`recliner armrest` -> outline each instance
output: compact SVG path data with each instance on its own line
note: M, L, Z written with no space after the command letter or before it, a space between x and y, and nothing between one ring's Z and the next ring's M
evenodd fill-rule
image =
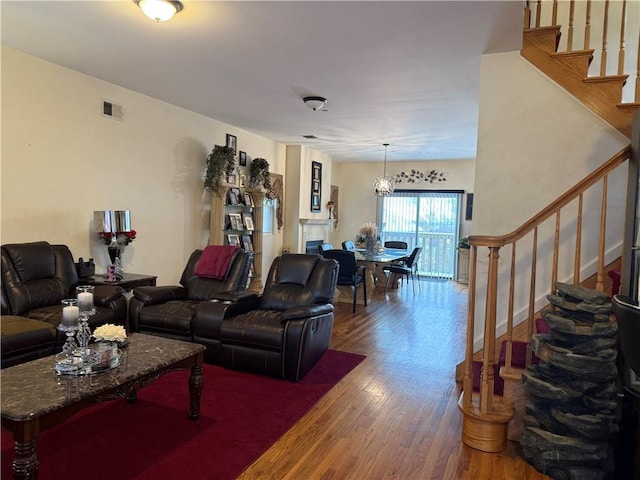
M291 308L287 310L282 313L282 319L286 321L298 319L303 318L307 318L320 315L331 313L335 310L332 304L324 304L322 305L316 305L302 306Z
M114 301L124 295L124 289L118 286L102 285L96 285L94 291L94 304L97 306L107 307Z
M187 298L187 292L185 288L181 286L162 286L156 287L150 286L133 288L133 296L143 302L144 304L149 305L164 303L171 300L183 299Z
M254 292L245 291L241 292L220 292L213 295L211 299L216 300L223 302L227 302L234 303L246 301L257 297L258 295Z

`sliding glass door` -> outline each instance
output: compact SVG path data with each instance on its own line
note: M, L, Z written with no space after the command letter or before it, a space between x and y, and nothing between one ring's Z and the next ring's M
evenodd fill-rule
M391 195L382 197L380 217L381 242L396 240L407 242L411 251L416 245L423 248L418 264L419 275L449 279L454 279L459 231L459 222L462 192L406 191L396 191Z

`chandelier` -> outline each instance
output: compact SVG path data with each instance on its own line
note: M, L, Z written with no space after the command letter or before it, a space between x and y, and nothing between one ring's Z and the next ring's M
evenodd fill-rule
M388 143L383 144L385 149L384 164L383 176L377 178L374 183L374 191L375 195L380 197L388 195L394 192L395 184L395 178L386 176L386 171L387 149L389 145Z

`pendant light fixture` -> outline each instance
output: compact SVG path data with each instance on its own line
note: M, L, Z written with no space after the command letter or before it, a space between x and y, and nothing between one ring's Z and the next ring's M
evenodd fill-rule
M384 164L383 176L378 177L375 181L374 186L374 191L375 195L380 197L388 195L394 192L395 184L395 179L391 177L386 177L386 171L387 149L389 145L388 143L383 144L385 149Z

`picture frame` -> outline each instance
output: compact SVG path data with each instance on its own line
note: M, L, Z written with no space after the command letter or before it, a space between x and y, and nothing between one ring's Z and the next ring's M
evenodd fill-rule
M231 246L240 246L240 239L238 235L236 234L229 234L227 235L228 245Z
M242 245L245 251L249 252L253 252L254 250L251 236L249 235L242 235Z
M232 149L234 153L235 155L237 151L237 139L236 135L226 134L226 146Z
M233 187L228 190L228 204L236 206L236 205L240 205L241 200L239 188L235 187Z
M322 165L320 162L312 161L311 180L311 203L310 207L312 212L321 212L321 201L322 179Z
M239 158L239 165L242 166L246 166L247 164L247 157L246 152L240 150L238 160Z
M233 230L244 230L244 227L242 219L240 213L229 213L230 225L230 229Z
M253 215L250 213L243 213L242 215L242 219L244 224L244 228L247 230L254 230L255 226L254 228Z
M235 173L232 174L227 176L227 183L231 185L236 185L237 183L237 177Z
M254 197L250 194L252 193L246 193L245 191L244 196L244 201L245 205L249 207L253 207L255 206L253 198Z

